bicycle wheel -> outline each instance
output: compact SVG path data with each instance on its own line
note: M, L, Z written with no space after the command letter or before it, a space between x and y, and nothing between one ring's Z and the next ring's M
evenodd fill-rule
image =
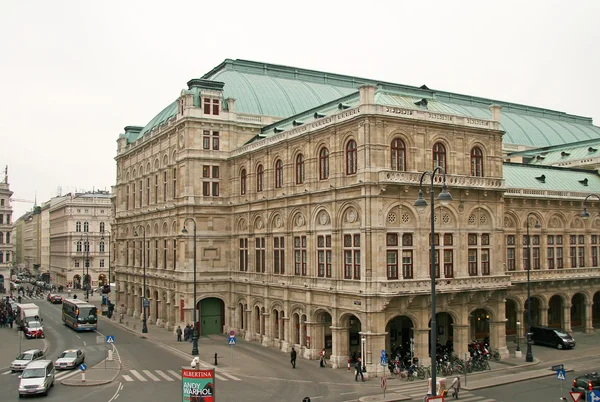
M421 368L420 367L417 371L417 377L421 380L425 379L425 370Z
M494 351L493 357L495 361L499 361L501 360L501 356L499 352L497 350L495 353Z
M408 374L407 377L407 381L414 381L415 377L415 375L413 372L412 374Z

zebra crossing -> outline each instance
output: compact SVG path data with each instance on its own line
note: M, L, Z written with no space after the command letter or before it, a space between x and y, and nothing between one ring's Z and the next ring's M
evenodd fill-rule
M121 375L122 379L128 382L133 382L137 381L142 382L154 382L167 381L165 382L181 381L181 372L179 371L169 369L163 370L153 369L155 370L137 370L131 369L126 371L126 373ZM215 372L215 379L222 381L242 381L240 378L230 373L223 371Z
M79 370L71 370L67 371L57 371L55 375L55 381L58 381L66 379L79 373L80 375L81 371ZM1 376L7 376L9 375L13 377L17 377L23 374L22 373L21 371L11 372L13 371L8 370L8 371L0 373Z
M416 383L408 383L402 386L388 386L387 392L393 392L410 397L413 400L417 400L422 401L424 396L427 392L427 382L418 382ZM460 396L459 401L464 402L496 402L496 400L473 394L473 393L463 389L460 392ZM451 391L449 391L446 400L452 400Z

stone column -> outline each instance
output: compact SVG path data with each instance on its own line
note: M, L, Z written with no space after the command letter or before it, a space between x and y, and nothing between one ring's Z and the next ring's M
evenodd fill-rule
M468 324L463 324L463 325L454 323L453 327L454 331L454 335L453 344L454 352L459 358L464 359L465 355L468 351L468 345L470 341L469 333L470 325ZM490 332L491 330L491 322L490 324Z
M561 325L564 330L568 332L572 332L571 323L571 307L572 307L571 303L566 303L563 307L563 315Z
M347 367L348 362L349 356L348 356L349 344L349 336L347 327L335 327L331 326L332 334L332 350L330 360L333 368Z
M548 324L548 314L549 308L547 308L541 307L539 311L540 323L541 326L547 326ZM531 325L533 326L534 325L533 314L532 315L532 321Z
M387 369L387 365L382 367L380 363L381 356L381 352L385 350L386 338L387 333L361 333L361 348L362 346L362 336L366 337L366 363L367 373L369 377L381 377Z
M585 320L584 330L586 334L590 334L594 332L593 323L593 303L591 302L587 302L583 304L585 308L584 314Z
M503 360L509 357L509 352L506 343L506 334L505 336L506 321L502 320L500 321L490 321L490 338L491 348L490 353L497 348Z
M310 345L307 345L305 357L309 359L318 359L320 351L323 346L323 342L322 335L320 341L318 335L320 331L321 327L320 323L316 322L306 322L307 329L306 330L306 334L310 339Z
M283 327L283 335L284 339L281 344L281 347L282 351L287 352L291 350L291 345L292 343L290 339L290 317L286 316L282 319L283 323L281 324Z
M431 360L429 356L429 337L430 329L413 329L414 339L414 356L418 357L421 365L426 365L426 366L431 364ZM457 329L455 325L455 331L454 338L457 339ZM455 349L456 347L456 341L455 343ZM392 356L389 357L392 358Z
M269 347L272 346L273 341L273 337L271 331L272 326L271 324L270 313L268 312L264 312L266 313L262 313L262 319L263 329L262 333L264 334L262 337L262 344Z

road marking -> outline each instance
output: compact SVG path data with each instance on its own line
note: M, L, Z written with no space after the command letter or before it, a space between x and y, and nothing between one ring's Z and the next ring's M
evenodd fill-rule
M122 375L122 376L125 380L130 382L134 381L130 376L126 375Z
M4 375L10 374L13 372L9 370L10 371L7 371L1 374Z
M148 377L154 381L160 381L160 379L153 374L148 370L142 370Z
M148 380L145 378L139 373L135 370L130 370L130 373L135 376L138 380L145 382Z
M356 391L351 391L353 392L340 393L340 395L345 395L354 394L358 392Z
M64 372L67 373L59 379L63 380L69 378L77 374L78 374L79 370L75 369L68 373Z
M87 346L87 344L84 340L83 342L84 346Z
M173 370L167 370L167 372L168 372L174 376L175 378L180 379L181 377L181 373L179 373Z
M223 381L228 381L228 379L219 375L220 374L215 374L215 377L220 380Z
M173 378L170 377L160 370L156 370L156 373L168 381L174 381Z
M225 372L221 372L221 374L226 376L232 379L237 381L241 381L241 379L237 377L232 374Z

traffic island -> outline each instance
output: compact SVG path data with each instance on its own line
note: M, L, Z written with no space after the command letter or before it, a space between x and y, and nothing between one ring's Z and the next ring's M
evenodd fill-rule
M119 375L121 371L121 364L116 360L105 360L90 369L85 370L85 377L83 377L83 371L61 381L61 385L72 386L94 386L107 384L113 382Z

